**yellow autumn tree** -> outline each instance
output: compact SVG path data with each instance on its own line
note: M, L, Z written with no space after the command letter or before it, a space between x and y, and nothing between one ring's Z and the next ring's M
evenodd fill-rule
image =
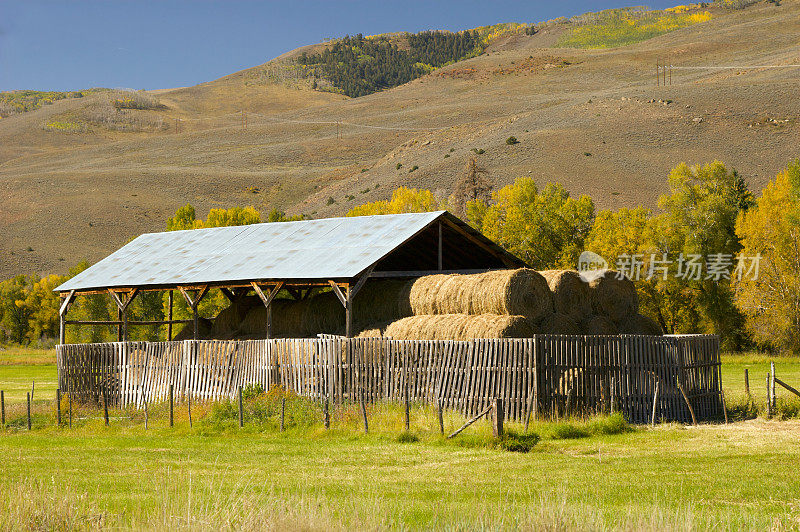
M358 216L411 213L418 212L429 212L448 209L448 204L446 200L440 198L429 190L400 187L393 192L390 200L383 200L364 204L353 208L345 216Z
M745 315L747 328L759 343L797 353L800 349L800 161L794 161L764 189L754 208L739 216L735 229L744 247L742 254L746 257L761 257L756 278L753 271L739 271L734 279L736 283L736 304ZM750 270L751 260L746 267Z

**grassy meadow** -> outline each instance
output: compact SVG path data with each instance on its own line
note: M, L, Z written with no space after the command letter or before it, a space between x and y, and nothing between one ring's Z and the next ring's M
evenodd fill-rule
M239 429L235 404L193 404L191 428L186 404L177 405L175 426L170 429L165 405L150 405L146 429L143 411L111 410L108 428L100 411L73 404L73 426L56 428L52 396L56 373L45 352L32 351L25 365L0 364L0 388L7 390L7 426L0 430L0 451L7 456L0 471L0 529L199 529L216 528L239 529L578 529L790 529L800 527L800 479L796 474L800 420L774 421L762 417L725 425L630 427L618 415L533 423L527 436L520 425L510 424L507 439L495 441L488 423L481 420L450 441L440 436L435 412L423 407L412 408L410 432L405 432L402 409L384 403L369 408L369 433L365 435L357 407L335 409L330 430L323 428L319 406L297 397L287 399L285 432L279 431L280 405L277 394L255 395L245 400L245 427ZM728 397L744 396L743 368L750 368L752 392L762 394L769 358L759 355L724 355L723 377ZM791 384L800 385L800 359L776 359L777 375ZM27 431L23 401L31 379L37 379L32 431ZM465 422L457 413L445 413L446 434ZM3 352L1 360L26 354Z

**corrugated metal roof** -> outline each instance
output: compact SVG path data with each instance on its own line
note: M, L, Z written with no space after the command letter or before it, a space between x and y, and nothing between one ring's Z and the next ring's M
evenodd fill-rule
M442 216L452 217L445 211L436 212L324 219L144 234L117 251L58 287L55 291L86 290L122 287L177 285L194 285L231 281L279 279L339 279L356 277L379 260Z

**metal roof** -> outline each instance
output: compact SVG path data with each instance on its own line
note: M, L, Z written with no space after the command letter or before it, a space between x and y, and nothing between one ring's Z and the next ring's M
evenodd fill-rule
M340 279L356 277L382 258L440 218L444 217L469 231L474 238L479 238L499 255L509 255L499 247L444 210L437 212L334 218L155 233L141 235L117 251L56 288L59 292L128 287L194 285L248 280Z

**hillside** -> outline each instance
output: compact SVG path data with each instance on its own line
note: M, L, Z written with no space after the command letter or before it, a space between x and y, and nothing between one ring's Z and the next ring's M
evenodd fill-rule
M780 6L762 2L744 10L715 12L711 20L679 29L636 44L610 49L556 48L567 28L554 23L529 36L523 32L497 36L482 55L454 63L400 86L356 98L312 89L312 80L299 76L287 61L326 49L326 44L307 47L260 66L193 87L153 92L160 108L108 114L109 95L101 92L55 102L42 108L0 120L0 276L24 272L63 272L82 257L95 261L141 232L163 230L167 216L189 201L204 215L213 206L251 205L319 216L341 214L358 203L386 198L397 185L425 187L448 195L458 172L474 152L499 186L527 174L541 182L560 181L574 194L589 193L601 208L642 204L653 207L665 189L667 172L679 162L697 163L720 159L738 170L757 189L800 152L800 68L703 69L694 67L800 64L800 0L782 1ZM655 64L669 58L675 67L671 85L656 87ZM521 143L508 146L504 140L513 134Z

